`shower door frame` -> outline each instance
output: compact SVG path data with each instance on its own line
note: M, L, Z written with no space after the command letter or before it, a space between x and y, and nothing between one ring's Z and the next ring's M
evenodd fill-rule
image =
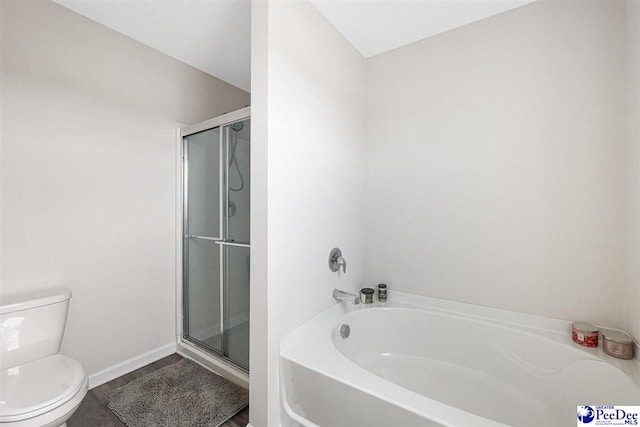
M178 194L177 225L177 254L176 258L177 264L176 279L178 283L177 290L177 349L179 354L194 358L225 376L230 376L242 382L248 382L248 369L223 354L226 343L222 344L221 351L213 348L192 337L187 336L185 331L188 327L188 312L185 306L188 302L188 245L186 245L189 218L188 207L188 152L183 138L215 128L220 128L220 152L227 154L222 142L225 137L222 131L224 126L251 118L250 106L192 125L178 127ZM224 289L227 278L223 277L228 273L222 263L225 244L220 244L220 255L221 259L220 278L221 307L220 314L220 328L222 332L222 341L226 341L224 326L226 321L224 304L227 304L228 293ZM219 199L220 225L220 234L225 226L222 224L226 217L223 213L225 202L228 198L226 192L228 169L224 156L220 156L220 195ZM222 233L219 238L208 239L219 242L224 242ZM250 247L250 245L236 244L238 246Z

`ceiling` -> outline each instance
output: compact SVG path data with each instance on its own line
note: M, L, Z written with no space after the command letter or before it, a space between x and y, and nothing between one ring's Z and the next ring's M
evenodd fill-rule
M246 91L250 91L250 0L144 0L140 1L128 0L52 0L59 4L140 42Z
M250 92L250 0L128 0L52 0L63 6L220 79ZM509 10L538 0L311 0L319 10L333 25L364 57L370 57Z
M340 33L366 58L451 30L521 6L537 0L361 0L311 0Z

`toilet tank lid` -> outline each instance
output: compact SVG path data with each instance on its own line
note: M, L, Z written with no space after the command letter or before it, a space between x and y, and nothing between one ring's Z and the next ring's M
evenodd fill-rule
M62 302L71 298L71 290L64 288L55 288L31 292L4 296L0 296L0 315L4 314L33 308L46 305Z

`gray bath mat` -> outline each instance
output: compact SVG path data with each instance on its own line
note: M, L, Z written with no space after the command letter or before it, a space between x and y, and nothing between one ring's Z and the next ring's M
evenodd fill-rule
M105 396L107 405L115 415L129 427L158 427L163 426L178 427L217 427L249 404L247 390L207 370L189 359L183 359L178 362L148 374L114 390L109 391Z

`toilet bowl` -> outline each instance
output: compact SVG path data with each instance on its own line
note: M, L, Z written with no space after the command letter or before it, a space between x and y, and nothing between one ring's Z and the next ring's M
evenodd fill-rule
M19 296L2 298L0 308L0 427L53 427L66 426L66 422L81 403L88 390L88 378L82 366L77 360L58 354L63 336L71 292L66 289L55 289Z

